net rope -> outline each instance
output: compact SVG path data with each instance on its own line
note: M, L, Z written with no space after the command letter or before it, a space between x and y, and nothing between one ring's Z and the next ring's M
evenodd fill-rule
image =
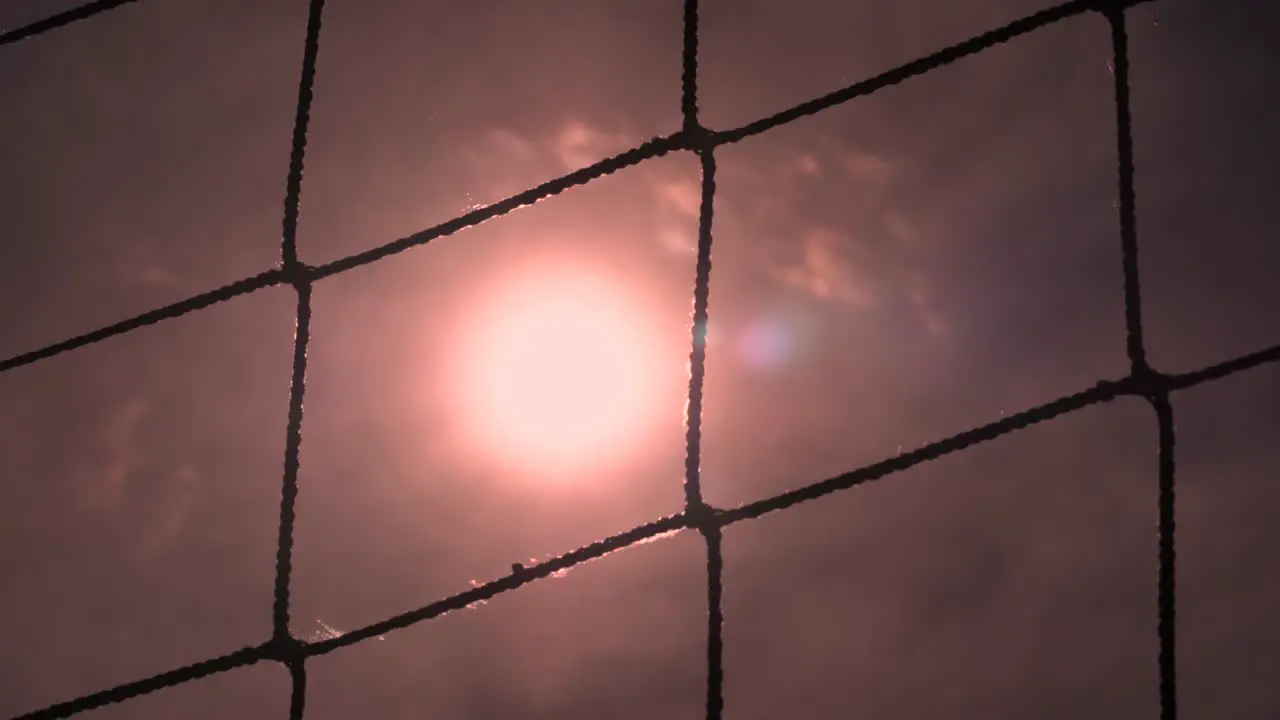
M1032 14L890 70L733 129L711 130L700 123L698 101L698 0L684 0L681 89L682 129L413 234L322 265L310 266L298 259L297 229L307 138L325 0L310 0L282 222L281 262L276 268L90 332L0 361L0 374L269 287L289 284L297 293L297 315L283 473L271 637L261 644L56 704L17 717L22 720L61 718L265 660L286 665L292 681L290 719L303 720L306 696L306 660L464 608L656 536L690 529L705 539L707 562L707 652L706 719L719 720L724 715L722 537L724 527L861 485L1042 422L1123 397L1140 397L1153 408L1158 429L1156 625L1160 720L1177 719L1174 393L1280 360L1280 344L1188 373L1165 374L1149 365L1144 342L1139 268L1126 10L1152 0L1072 0ZM702 404L704 386L717 149L867 95L1075 16L1097 12L1107 19L1111 33L1117 147L1118 213L1129 373L884 460L731 509L714 508L703 500L700 475ZM304 641L290 633L290 584L313 285L326 278L401 253L673 151L693 153L701 164L701 195L692 315L683 510L534 565L513 567L511 574L359 629L317 641ZM97 0L15 29L0 32L0 47L30 39L130 4L138 0Z

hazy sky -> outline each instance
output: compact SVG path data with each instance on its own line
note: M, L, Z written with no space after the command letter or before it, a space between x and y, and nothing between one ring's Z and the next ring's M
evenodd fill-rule
M1126 373L1108 26L1086 15L924 77L724 149L719 155L703 471L708 501L728 507L827 477ZM680 154L645 163L533 207L317 285L298 504L293 627L298 636L353 629L508 573L511 563L556 554L682 508L682 425L698 175L695 158ZM869 485L725 530L726 718L1156 717L1155 421L1147 405L1132 398L1084 411ZM0 714L6 717L263 641L268 636L295 300L278 287L0 376L0 685ZM306 0L149 0L0 51L0 359L270 268L279 258L280 220L306 13ZM315 265L409 234L679 127L679 0L328 0L298 231L301 257ZM1274 100L1280 5L1262 0L1164 0L1130 11L1140 240L1149 353L1159 370L1186 371L1280 342L1280 250L1267 206L1280 188L1280 104ZM308 718L700 718L703 711L705 598L702 540L689 533L627 550L491 602L310 661ZM670 362L656 376L665 414L644 427L634 459L597 475L552 482L497 468L459 438L450 374L462 322L496 272L538 257L576 257L640 297ZM1178 395L1180 689L1185 718L1269 718L1280 714L1280 638L1275 437L1280 437L1280 369L1266 368ZM713 128L735 127L1049 5L1047 0L703 0L702 119ZM288 673L266 662L85 715L97 718L284 718ZM15 26L73 4L63 0L0 0L0 26Z

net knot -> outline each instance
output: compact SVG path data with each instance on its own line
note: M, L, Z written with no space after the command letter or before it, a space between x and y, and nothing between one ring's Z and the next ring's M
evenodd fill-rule
M283 636L278 636L269 641L264 648L266 658L290 666L296 665L304 660L306 656L305 650L307 645L304 641L287 634Z
M1153 402L1167 397L1171 386L1171 378L1166 374L1145 365L1135 371L1130 378L1130 384L1133 393Z
M1093 0L1092 7L1093 10L1108 17L1112 17L1122 15L1128 9L1135 4L1134 0Z
M302 262L296 260L291 262L287 262L281 265L280 270L280 275L283 282L296 288L301 289L308 286L312 283L313 268Z
M698 501L689 505L685 513L688 527L706 533L718 529L720 525L720 516L722 511L702 501Z
M683 148L698 154L703 154L714 150L717 144L716 133L702 125L695 120L686 123L680 132Z

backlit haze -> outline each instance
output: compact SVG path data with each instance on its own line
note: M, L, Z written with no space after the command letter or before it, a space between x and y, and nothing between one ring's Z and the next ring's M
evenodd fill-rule
M442 377L459 431L458 444L469 447L476 462L491 462L507 474L553 482L591 473L591 482L601 482L623 462L644 456L637 450L651 441L653 428L669 418L675 404L672 390L679 377L681 346L663 334L654 312L640 301L644 295L620 269L596 268L568 257L553 257L533 262L513 262L477 285L467 303L474 307L457 312L455 336L447 343L448 365Z
M719 151L701 473L708 502L730 508L876 461L1126 373L1110 44L1106 21L1090 14ZM345 633L682 508L691 306L699 193L697 159L673 153L424 246L315 284L291 595L294 634L313 639ZM1156 717L1156 425L1145 403L1124 398L724 532L726 718L1147 718ZM295 306L293 290L278 286L0 376L0 719L254 644L269 636ZM0 48L0 360L268 269L277 263L306 0L144 0L49 35ZM318 265L419 231L679 128L681 3L676 0L328 0L322 36L297 239L302 260ZM1130 11L1138 224L1149 357L1161 371L1186 371L1280 343L1276 76L1280 5L1262 0L1162 0ZM706 595L703 541L686 532L626 550L474 607L308 661L307 719L582 718L693 720L704 713ZM1280 581L1275 572L1280 371L1270 367L1178 394L1179 682L1184 718L1262 718L1280 716ZM1048 0L703 0L700 72L703 122L731 129L1048 6ZM263 662L83 716L93 719L287 717L288 672ZM0 0L0 26L12 27L71 5L64 0Z

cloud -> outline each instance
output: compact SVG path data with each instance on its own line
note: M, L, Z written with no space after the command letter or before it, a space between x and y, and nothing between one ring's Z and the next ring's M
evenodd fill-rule
M161 498L147 517L140 531L135 551L135 560L151 559L169 549L183 532L195 498L194 493L200 476L192 465L182 465L168 477L162 489Z
M565 170L575 170L592 164L604 158L626 149L631 143L627 135L619 133L609 133L576 119L572 119L563 125L552 142L553 153Z
M684 218L696 220L699 216L701 201L701 191L698 183L691 179L669 180L660 180L655 181L653 189L660 209L674 214Z
M132 477L142 465L138 439L142 424L150 412L150 405L143 398L131 398L120 405L109 415L99 430L95 440L98 458L92 465L102 469L88 472L87 485L80 498L81 506L90 509L113 503L119 499Z
M136 261L128 259L122 259L115 265L115 272L118 279L128 285L151 289L173 289L181 286L179 279L172 271L154 262Z
M807 153L802 153L796 157L794 166L796 171L805 176L813 178L821 178L824 173L823 169L818 160L813 154Z
M888 185L893 179L895 168L886 158L867 152L844 146L838 150L840 166L844 173L849 179L865 184L881 187Z
M504 127L491 128L463 149L471 164L487 168L499 166L509 171L512 167L524 169L545 165L553 161L560 166L557 170L574 170L597 162L634 144L625 133L607 131L580 119L568 118L553 132L542 134L523 134Z
M904 216L894 210L886 210L883 220L886 232L888 237L907 249L914 250L920 248L922 239L919 229Z
M876 294L868 284L860 282L853 267L840 251L840 245L845 241L833 231L825 228L813 228L801 238L799 259L781 262L774 269L775 276L785 284L802 289L819 299L860 311L869 311L876 305Z
M92 436L90 453L77 472L82 481L78 504L81 509L97 513L119 513L135 504L142 514L135 516L133 556L137 560L149 559L164 551L182 534L195 497L199 476L193 465L183 464L168 472L145 459L149 452L144 444L144 425L153 413L153 406L141 397L133 397L119 404L110 412ZM147 492L130 492L134 485Z
M635 144L635 140L619 129L606 128L575 118L568 118L558 125L558 129L538 135L529 133L523 134L501 127L490 129L464 150L467 162L484 180L474 195L485 202L512 195L562 172L585 167ZM651 195L654 226L652 231L655 244L663 252L683 257L696 251L696 226L701 204L700 181L696 174L674 173L670 165L648 163L634 170L635 174L643 178ZM476 208L482 202L473 202L464 209Z
M534 144L512 131L505 129L500 128L492 130L489 134L488 139L491 146L502 152L510 158L523 161L529 161L535 159L537 155L537 149Z
M947 322L927 289L929 269L921 262L927 237L908 208L897 199L908 175L894 158L826 135L808 136L802 143L737 153L720 164L721 188L715 203L717 236L732 238L759 271L784 286L803 291L817 301L857 312L878 311L892 300L912 313L931 336L942 337ZM503 194L509 194L558 172L582 168L633 144L624 131L569 117L545 134L520 134L500 126L487 131L471 161L487 172L502 166ZM661 163L647 163L634 171L644 179L651 197L653 221L650 231L656 250L680 258L696 253L697 223L701 207L701 184L695 170Z
M930 291L932 269L928 262L929 236L921 222L921 207L905 205L910 177L906 167L888 156L821 135L807 137L802 143L757 150L722 165L726 192L716 199L717 231L741 236L744 245L755 247L754 261L779 284L802 291L818 302L858 313L905 311L933 338L946 335L946 319Z
M675 228L666 228L658 231L658 240L662 249L670 254L680 256L695 255L697 251L697 238L693 232Z
M687 177L670 178L654 172L650 184L653 195L654 209L658 228L656 232L659 245L664 252L681 257L697 253L697 224L700 213L701 199L700 183L695 179Z
M926 275L919 273L912 277L908 287L907 296L909 302L919 315L927 332L934 338L942 338L948 335L948 327L933 298L933 291Z
M475 175L470 179L468 197L471 202L463 211L521 192L560 174L590 165L636 144L636 140L625 133L606 130L577 118L568 118L551 132L519 132L499 126L485 130L464 145L459 152L468 170Z

